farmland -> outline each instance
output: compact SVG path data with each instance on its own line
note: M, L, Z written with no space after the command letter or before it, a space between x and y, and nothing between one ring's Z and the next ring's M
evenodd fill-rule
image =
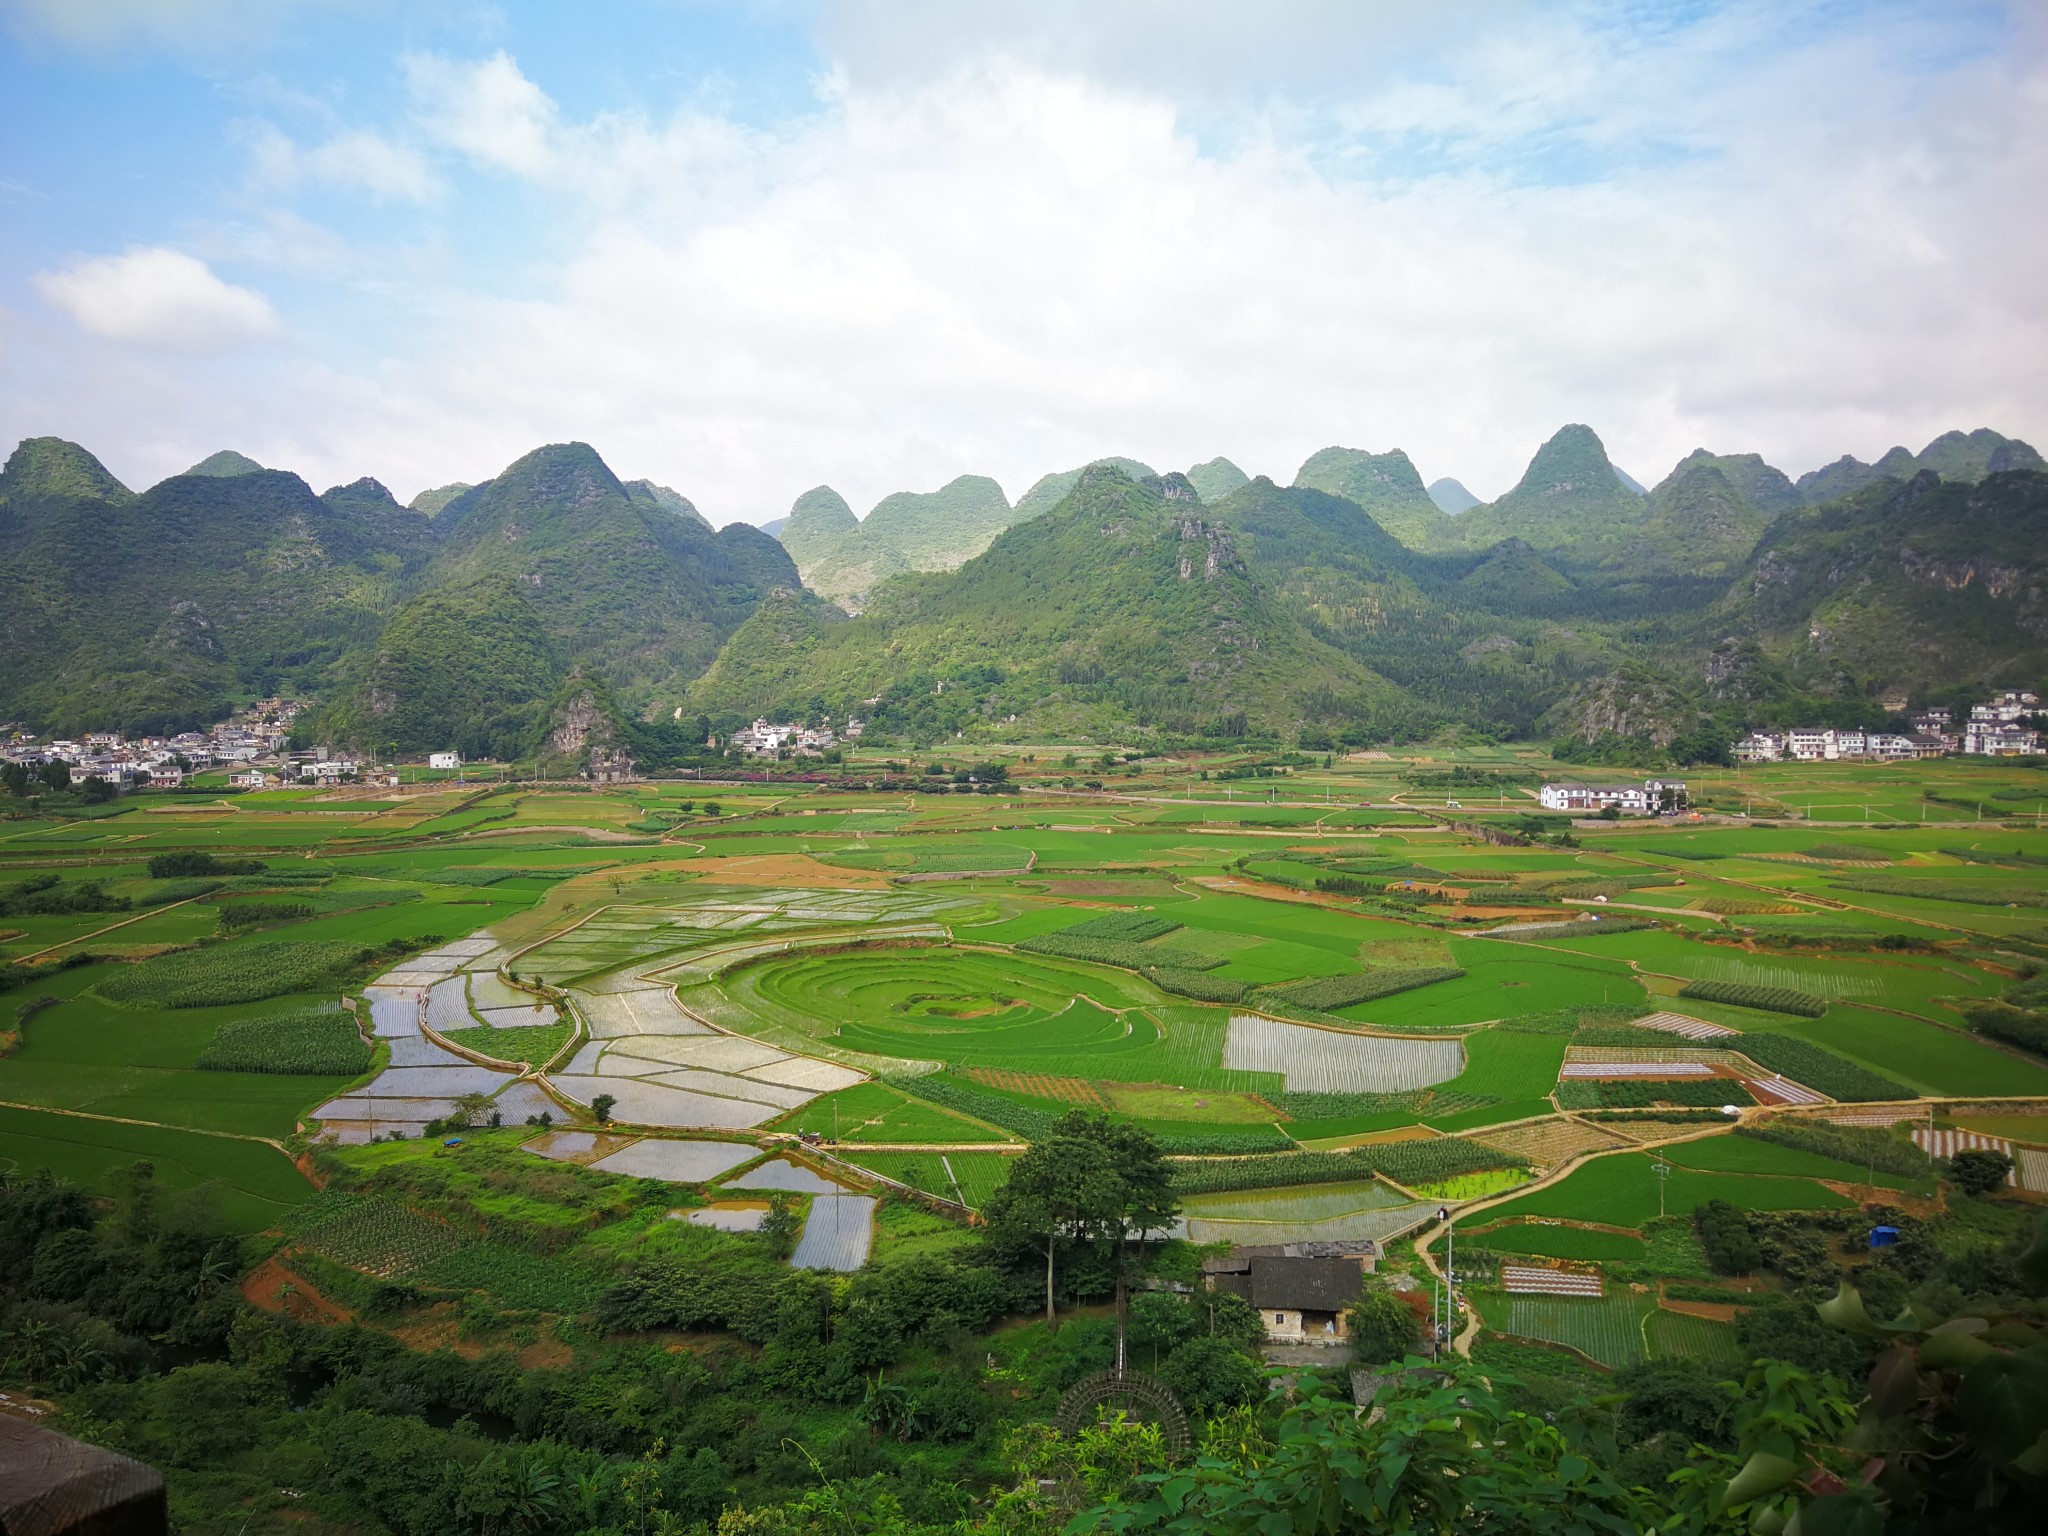
M2011 945L2040 944L2042 866L1993 860L2048 856L2048 832L1869 824L1846 812L1868 791L1876 822L1918 820L1892 782L1745 773L1741 793L1793 820L1577 828L1574 845L1489 843L1418 808L1442 803L1403 776L1469 762L1463 750L1404 748L1385 760L1294 763L1249 802L1148 760L1096 796L1059 786L1018 756L1009 788L988 795L862 789L879 759L862 753L826 782L720 786L676 785L420 792L344 801L309 792L192 802L145 794L99 820L16 822L0 833L0 879L98 880L128 908L10 916L0 950L13 963L0 1029L19 1025L1 1080L0 1150L15 1168L51 1167L95 1189L140 1156L180 1189L212 1184L242 1229L273 1227L314 1194L287 1154L358 1160L368 1185L418 1177L390 1144L334 1147L330 1138L404 1135L408 1154L470 1094L489 1104L448 1158L515 1145L540 1115L592 1132L599 1093L631 1135L718 1134L751 1151L775 1136L813 1136L846 1163L978 1209L1003 1183L1017 1151L1077 1109L1142 1125L1166 1148L1196 1236L1283 1240L1408 1223L1409 1196L1472 1208L1474 1250L1619 1267L1665 1279L1656 1152L1616 1151L1633 1132L1660 1141L1702 1129L1680 1115L1614 1123L1576 1106L1747 1102L1734 1082L1559 1084L1567 1052L1640 1013L1672 1008L1736 1032L1710 1043L1839 1102L2048 1098L2048 1065L1971 1029L1967 1011L2014 985ZM463 1226L436 1204L351 1185L352 1215L286 1229L309 1259L452 1292L474 1284L535 1311L578 1306L614 1257L696 1240L618 1206L630 1172L528 1158L547 1196L475 1194ZM1674 1217L1716 1198L1753 1212L1828 1213L1849 1204L1830 1184L1916 1193L1920 1175L1813 1146L1717 1135L1664 1147L1663 1206ZM1726 1353L1726 1328L1702 1317L1521 1297L1513 1333L1573 1342L1597 1358ZM877 1209L831 1205L806 1254L824 1264L904 1240L889 1199ZM166 849L253 860L253 874L152 881L144 861ZM448 1057L418 1027L497 1061L552 1067L544 1083ZM572 1265L553 1281L527 1261L585 1220ZM1520 748L1487 748L1468 764L1552 771ZM1481 936L1504 911L1545 921L1510 943ZM1633 908L1608 928L1577 920L1597 894ZM1706 773L1702 793L1729 794L1734 776ZM1562 1176L1526 1195L1512 1187L1553 1168ZM657 1174L681 1205L705 1197ZM1512 802L1489 818L1515 836Z

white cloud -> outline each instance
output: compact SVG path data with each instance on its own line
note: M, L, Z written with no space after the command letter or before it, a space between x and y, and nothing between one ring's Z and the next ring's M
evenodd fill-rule
M182 252L148 247L131 249L121 255L85 260L61 271L37 273L32 281L42 296L90 333L119 343L176 352L203 353L276 337L283 329L268 302L258 292L224 282L203 262Z
M346 131L317 145L301 145L267 122L244 129L255 175L272 189L288 190L310 184L339 187L364 193L377 200L423 204L433 201L443 191L440 182L421 154L412 147L380 133L363 130Z
M541 441L591 440L621 472L675 484L716 519L776 517L802 489L826 479L858 506L970 470L995 474L1014 497L1040 472L1116 451L1174 468L1220 453L1281 480L1324 444L1407 448L1421 469L1496 495L1560 423L1590 421L1625 467L1648 481L1693 447L1759 451L1791 471L1976 424L2048 441L2048 301L2036 258L2048 235L2048 47L2024 11L1997 51L1932 46L1930 12L1879 4L1853 26L1808 26L1810 7L1738 0L1696 25L1615 26L1597 4L1464 7L1425 25L1414 6L1289 4L1264 33L1214 6L1186 6L1187 26L1131 31L1123 8L1073 4L1018 47L998 27L949 39L946 19L983 8L835 7L817 111L768 130L707 111L569 118L512 59L407 58L413 128L479 167L546 184L547 226L495 268L412 272L387 335L350 338L351 358L238 375L199 407L130 385L75 391L79 422L35 418L119 453L138 420L189 422L161 469L231 440L322 483L373 473L398 487L479 478ZM515 231L528 189L482 182L437 205ZM1223 134L1205 117L1236 52L1250 79ZM1305 74L1320 101L1257 97L1321 45Z
M20 35L51 39L71 47L97 51L134 45L168 46L182 50L242 43L264 35L293 10L307 9L333 0L0 0L0 7Z
M559 119L555 105L503 51L481 62L466 63L428 54L410 54L403 60L418 120L430 134L485 168L527 178L542 178L554 167L556 156L551 140Z

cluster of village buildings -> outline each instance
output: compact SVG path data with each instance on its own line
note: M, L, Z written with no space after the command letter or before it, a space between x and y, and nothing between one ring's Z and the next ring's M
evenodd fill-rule
M858 739L864 733L865 723L857 718L849 718L842 732L835 733L829 721L817 727L791 724L773 724L758 717L752 724L732 732L726 744L728 748L750 756L778 757L785 754L793 756L818 755L844 742ZM714 737L710 745L718 745Z
M1687 802L1685 781L1672 779L1650 779L1640 784L1586 785L1567 783L1548 783L1541 786L1537 797L1543 809L1597 815L1611 808L1623 814L1648 815L1683 809Z
M358 779L374 768L351 756L333 754L324 746L293 751L289 745L293 722L308 707L305 700L263 699L206 730L128 739L117 733L91 733L78 738L41 739L19 733L0 743L0 758L34 769L48 762L65 762L74 782L94 777L119 787L179 788L189 775L226 768L231 787L256 788L304 782L335 783ZM429 767L451 771L463 765L457 752L431 753Z
M1967 720L1957 723L1948 709L1929 709L1910 716L1911 734L1841 729L1807 728L1753 732L1734 746L1734 755L1742 762L1869 760L1890 761L1938 757L1954 753L1990 756L2032 755L2041 752L2041 733L2032 722L2041 708L2036 693L2008 689L1991 702L1974 706Z

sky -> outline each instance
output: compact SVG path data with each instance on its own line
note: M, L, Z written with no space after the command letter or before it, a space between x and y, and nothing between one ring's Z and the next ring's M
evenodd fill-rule
M137 487L229 446L324 488L371 474L398 493L487 477L540 443L587 440L620 475L674 486L716 522L770 520L820 482L863 511L886 494L989 473L1015 498L1040 474L1115 453L1178 469L1220 454L1283 483L1320 447L1404 448L1427 480L1452 475L1485 499L1509 489L1538 445L1565 422L1592 424L1620 466L1650 484L1693 448L1760 453L1791 474L1977 425L2048 443L2048 5L2012 0L981 0L0 0L0 440L52 433L81 442Z

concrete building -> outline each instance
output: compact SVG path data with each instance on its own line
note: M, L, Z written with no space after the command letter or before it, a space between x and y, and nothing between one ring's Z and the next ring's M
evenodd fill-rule
M451 751L429 753L428 768L435 770L459 770L463 765L459 753Z

